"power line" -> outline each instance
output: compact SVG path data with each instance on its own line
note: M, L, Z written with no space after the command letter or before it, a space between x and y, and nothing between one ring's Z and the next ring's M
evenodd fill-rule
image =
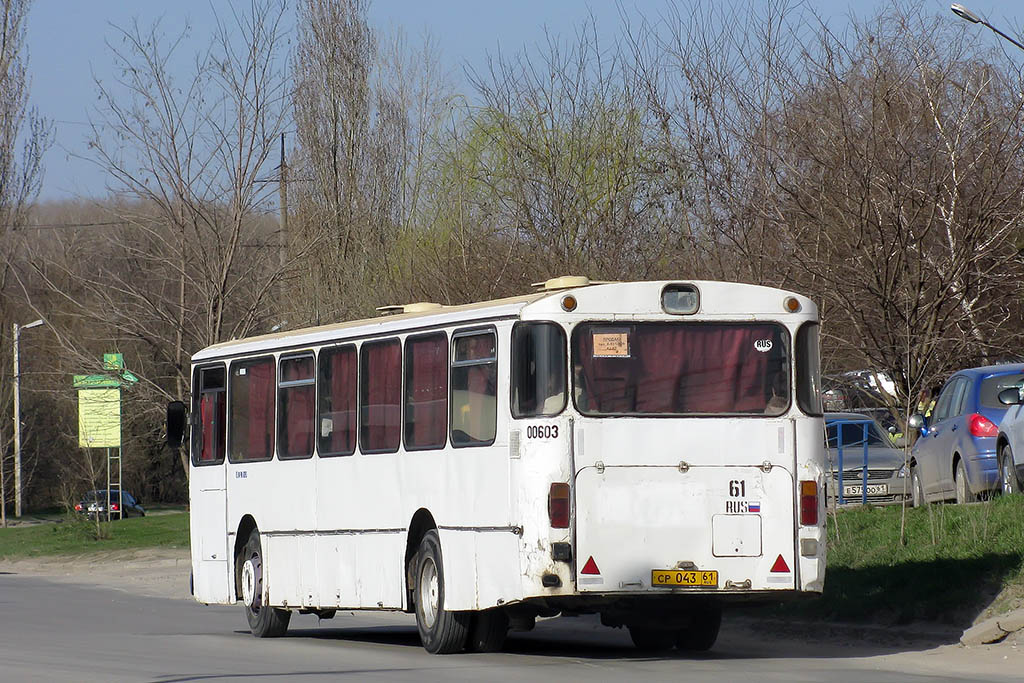
M32 224L12 225L10 224L2 226L5 229L13 231L30 230L62 229L100 227L128 225L128 221L109 221L107 222L75 223Z

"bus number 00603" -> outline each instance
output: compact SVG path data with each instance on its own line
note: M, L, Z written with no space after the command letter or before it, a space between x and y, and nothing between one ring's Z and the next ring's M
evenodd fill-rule
M528 439L554 439L558 438L558 425L531 425L526 428L526 435Z

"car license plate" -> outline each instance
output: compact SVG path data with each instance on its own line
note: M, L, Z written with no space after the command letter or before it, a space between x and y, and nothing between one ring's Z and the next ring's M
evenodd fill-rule
M718 587L718 572L714 570L652 570L651 586L678 586L701 587Z
M96 504L90 504L88 507L88 511L92 512L96 512L100 510L100 507Z
M888 484L875 484L867 486L867 495L888 495ZM862 496L863 486L859 485L852 485L850 486L844 486L843 489L844 496Z

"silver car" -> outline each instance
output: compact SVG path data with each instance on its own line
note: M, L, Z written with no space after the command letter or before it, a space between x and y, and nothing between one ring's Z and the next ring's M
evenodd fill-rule
M858 413L826 413L826 456L831 473L831 479L826 488L828 505L840 505L865 503L882 504L898 503L911 497L911 487L906 475L907 470L904 451L895 447L891 439L875 420ZM864 474L865 460L867 467L866 483Z

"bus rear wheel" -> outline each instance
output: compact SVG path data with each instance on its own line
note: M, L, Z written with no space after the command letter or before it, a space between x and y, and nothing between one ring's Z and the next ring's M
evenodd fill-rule
M474 652L496 652L501 650L506 639L509 628L509 619L505 611L499 608L475 612L472 619L467 649Z
M628 628L630 636L636 648L639 650L647 652L663 652L671 649L675 643L676 635L673 631L665 629L660 629L643 626L636 626L630 625Z
M709 603L698 607L693 610L690 623L687 627L679 631L676 638L676 644L677 648L684 651L699 652L709 651L715 643L719 634L721 623L722 611L720 605Z
M424 536L413 560L415 564L414 579L414 594L416 622L423 646L430 654L448 654L462 651L466 648L472 612L448 612L444 605L444 581L440 542L436 530L430 530Z
M258 529L253 529L237 561L242 566L240 571L242 596L248 623L253 635L260 638L283 636L287 630L291 614L290 610L284 610L263 605L264 585L264 563Z

